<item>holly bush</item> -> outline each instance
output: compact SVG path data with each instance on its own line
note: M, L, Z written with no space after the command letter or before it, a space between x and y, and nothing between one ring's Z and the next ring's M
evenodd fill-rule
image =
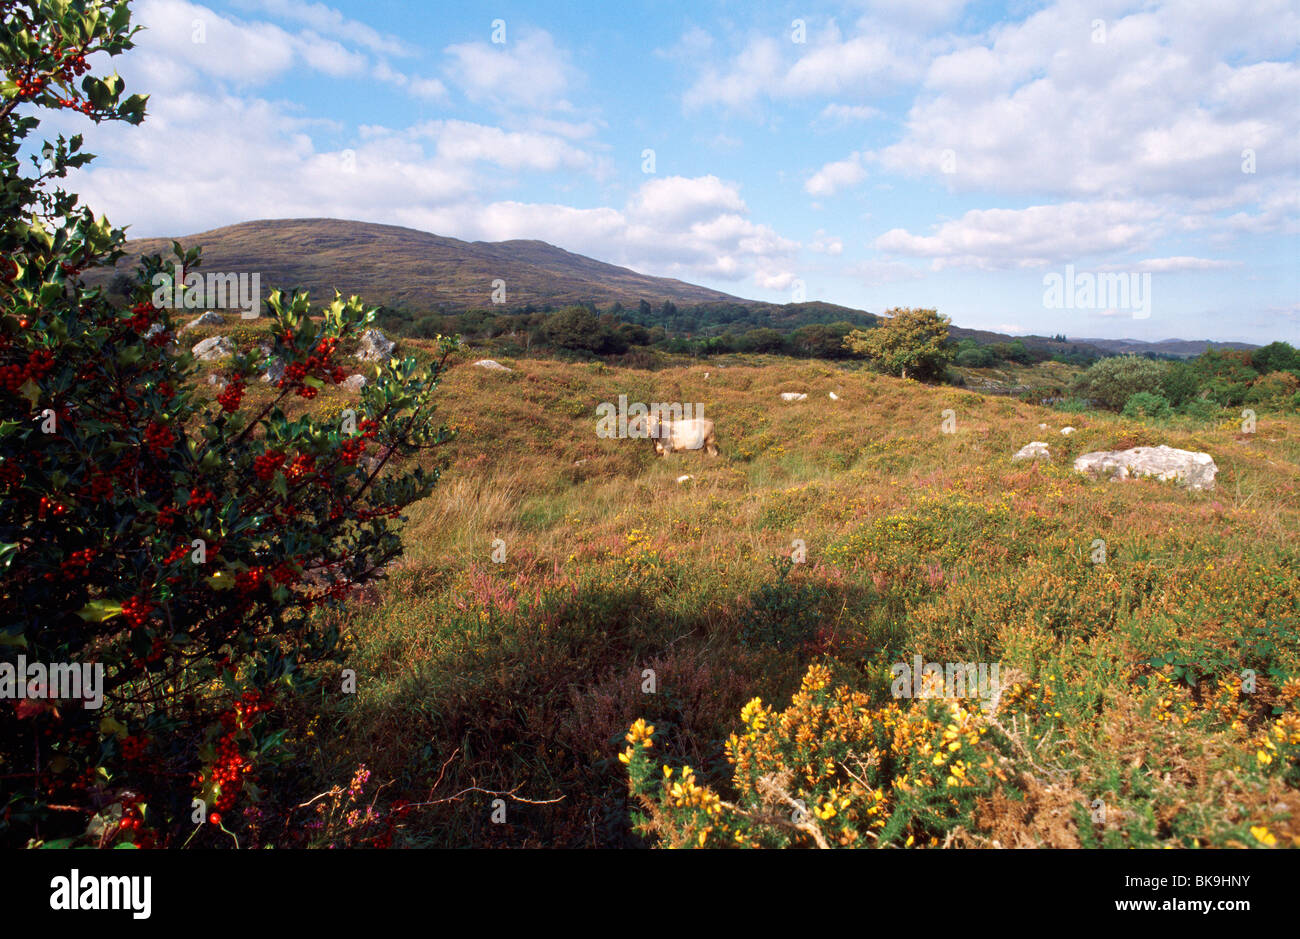
M57 180L91 160L78 136L35 147L28 142L43 110L76 111L93 121L142 121L146 99L125 95L119 76L94 77L88 63L129 51L134 34L127 2L35 0L3 4L0 140L0 663L89 664L103 667L102 708L74 699L0 700L0 843L38 845L227 843L231 813L262 813L268 791L290 760L283 715L292 696L306 694L341 654L337 630L325 614L399 555L401 509L430 492L439 475L412 458L452 436L434 423L431 399L452 341L441 340L441 359L381 361L353 409L333 420L284 412L347 375L338 346L374 319L377 310L341 296L315 312L306 293L270 292L270 354L235 355L224 370L225 390L209 402L195 381L196 362L176 344L171 312L154 304L155 288L202 261L195 249L141 259L126 307L82 281L83 272L121 259L125 236L60 187ZM286 364L267 401L251 408L245 390L272 356Z

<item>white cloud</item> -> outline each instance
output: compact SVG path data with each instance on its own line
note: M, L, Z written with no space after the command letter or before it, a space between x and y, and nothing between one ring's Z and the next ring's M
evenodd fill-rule
M845 123L870 120L882 116L882 112L877 108L866 105L850 105L838 103L833 103L825 106L819 115L819 119L826 122Z
M844 246L841 239L829 235L823 230L819 229L815 232L814 239L808 246L812 251L832 256L842 255Z
M568 110L571 106L564 98L577 73L568 63L566 55L555 44L550 34L544 31L536 31L505 43L473 42L448 46L445 51L452 61L447 65L446 74L449 80L461 89L471 101L491 104L498 107L543 110Z
M1139 250L1153 241L1163 232L1164 218L1162 211L1147 203L1111 201L1034 206L1019 210L1003 209L971 210L958 219L940 224L932 235L917 235L896 227L877 238L873 246L886 253L932 259L935 271L950 267L967 267L987 270L1038 267L1053 263L1077 262L1081 258Z
M549 172L564 170L580 171L592 167L593 161L591 155L571 145L562 138L533 132L507 132L497 127L455 120L426 122L412 129L414 135L436 139L436 157L451 164L488 162L509 170L527 170Z
M307 2L300 0L235 0L235 6L260 14L273 16L302 23L319 33L344 39L359 44L376 53L392 55L411 55L414 51L405 43L396 37L381 33L361 22L345 17L341 12L324 4Z
M682 102L688 110L714 105L732 109L749 109L761 98L796 99L822 95L868 95L919 80L924 71L920 63L926 56L917 52L926 43L879 22L867 19L858 24L856 35L845 38L833 19L818 32L810 27L805 43L794 43L787 35L779 39L769 36L754 36L724 67L706 66L685 94Z
M1117 11L1107 21L1105 42L1093 42L1090 22L1106 13L1085 0L1062 0L1019 23L996 27L969 46L938 57L929 65L922 94L912 106L903 139L877 153L884 168L910 175L940 173L941 153L950 149L957 155L957 172L941 177L953 190L1045 194L1069 198L1183 196L1217 193L1241 180L1242 150L1252 147L1260 156L1259 177L1294 187L1296 166L1300 159L1300 71L1293 62L1256 62L1255 57L1293 53L1300 13L1288 0L1264 0L1247 16L1234 17L1183 2L1166 2L1127 16Z
M805 184L805 190L811 195L819 197L829 196L842 189L856 185L866 178L867 172L863 164L861 154L856 152L845 159L828 163L812 175Z

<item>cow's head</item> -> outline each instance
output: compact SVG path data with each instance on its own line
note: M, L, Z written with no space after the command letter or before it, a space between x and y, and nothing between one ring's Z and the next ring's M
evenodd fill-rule
M630 437L650 440L656 450L660 449L659 439L661 426L657 415L640 415L629 420L627 426L628 436Z

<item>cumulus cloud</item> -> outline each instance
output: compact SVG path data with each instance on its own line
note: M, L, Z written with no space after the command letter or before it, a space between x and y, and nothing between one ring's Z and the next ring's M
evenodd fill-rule
M566 54L557 46L549 33L538 30L506 43L474 42L451 45L444 50L450 59L445 76L471 100L503 108L524 108L538 110L567 110L572 107L565 97L577 73L568 63Z
M843 189L856 185L866 178L867 173L860 153L855 152L845 159L828 163L812 175L805 183L805 191L816 197L829 196Z
M273 16L303 24L318 33L348 40L380 54L405 56L413 54L413 49L397 37L382 33L363 23L345 16L339 11L324 4L307 2L300 0L233 0L237 7L262 15Z
M1165 214L1154 205L1128 201L1111 200L1034 206L1020 210L1004 209L972 210L955 220L939 224L931 235L917 235L897 227L876 238L874 247L890 254L932 259L934 269L965 267L989 270L1039 267L1052 263L1064 263L1099 255L1109 255L1141 249L1156 239L1164 230Z
M1300 71L1293 62L1257 61L1259 57L1293 53L1300 12L1285 0L1265 0L1246 18L1175 1L1107 20L1103 42L1094 41L1094 4L1065 0L1014 24L996 27L974 44L934 58L927 71L922 92L909 113L903 139L878 151L882 167L905 174L939 174L944 150L957 155L957 171L943 177L954 190L1049 194L1065 198L1187 196L1219 192L1242 178L1243 151L1249 148L1270 158L1257 172L1293 180L1300 155L1300 112L1293 104L1300 92Z
M869 21L861 23L855 35L845 37L833 20L818 32L810 29L805 44L767 36L753 37L725 66L706 66L684 94L683 103L688 110L711 106L742 110L752 108L761 98L798 99L821 95L868 95L918 80L923 73L916 54L917 40Z

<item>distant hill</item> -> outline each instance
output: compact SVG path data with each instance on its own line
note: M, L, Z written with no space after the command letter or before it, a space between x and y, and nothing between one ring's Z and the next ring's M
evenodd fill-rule
M251 221L177 238L185 247L201 246L204 271L261 273L263 289L305 287L318 299L332 298L334 290L410 314L459 313L475 308L492 309L493 281L504 280L507 300L500 310L559 308L585 302L604 309L621 304L630 319L676 331L693 330L709 333L762 326L787 331L812 323L848 322L856 326L871 326L880 318L869 312L820 301L779 304L749 300L675 279L652 276L576 254L541 241L468 242L403 227L337 219L282 219ZM1014 336L953 325L951 336L986 344L1021 339L1026 346L1055 352L1199 354L1210 343L1173 339L1153 344L1134 340L1069 339L1065 344L1044 336ZM130 272L142 254L170 254L170 237L128 240L118 272ZM89 271L86 280L107 284L112 271ZM643 300L654 309L649 317L635 314ZM1254 348L1244 343L1214 343L1231 348ZM665 303L679 310L664 313Z
M1118 340L1089 338L1076 341L1097 347L1109 353L1122 354L1130 353L1135 354L1151 353L1184 357L1195 357L1205 352L1211 346L1215 348L1248 349L1260 348L1257 344L1238 342L1213 342L1202 340L1192 340L1172 339L1150 342L1122 339Z
M185 247L201 246L204 271L261 273L262 289L304 287L319 299L332 298L334 289L366 300L419 313L492 307L493 280L505 280L507 308L531 303L559 305L588 301L636 306L641 298L655 305L668 301L679 304L743 302L740 298L677 280L646 275L569 252L541 241L467 242L402 227L333 219L256 220L177 238ZM131 271L141 255L170 254L171 238L129 240L119 271Z

